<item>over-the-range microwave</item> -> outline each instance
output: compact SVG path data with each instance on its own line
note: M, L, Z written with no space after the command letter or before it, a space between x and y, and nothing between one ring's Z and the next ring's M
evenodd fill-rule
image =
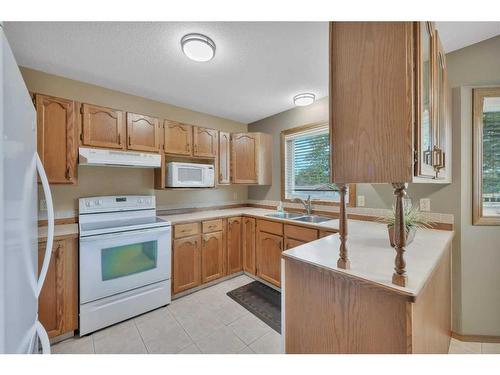
M182 162L168 162L166 165L167 169L166 182L166 187L213 187L215 182L214 175L214 166L209 164L186 163Z

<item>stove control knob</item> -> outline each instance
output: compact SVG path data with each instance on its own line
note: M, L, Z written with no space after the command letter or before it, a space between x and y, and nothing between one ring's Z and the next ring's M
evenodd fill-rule
M90 201L86 201L85 204L86 207L90 207L91 206L91 202Z
M103 200L101 199L98 200L98 205L102 205L103 204Z
M143 199L141 197L138 201L139 204L142 204L143 203Z

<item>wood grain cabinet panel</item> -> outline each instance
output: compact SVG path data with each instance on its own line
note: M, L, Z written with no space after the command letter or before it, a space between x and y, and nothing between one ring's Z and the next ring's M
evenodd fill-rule
M217 156L218 148L218 132L213 129L205 128L197 126L193 128L193 154L194 156L214 158Z
M257 276L270 283L279 287L281 284L281 254L283 250L283 237L281 236L261 231L258 231L257 240L257 251L256 255L257 265Z
M201 239L199 235L173 240L173 294L175 294L197 286L201 284L201 253L200 249L201 245Z
M159 126L159 120L156 118L138 114L131 113L127 113L127 149L132 150L141 151L158 152L159 150L160 139Z
M230 184L230 172L231 166L230 159L231 161L230 154L230 139L231 135L227 132L219 132L219 155L218 153L219 161L219 173L218 184Z
M201 269L202 273L201 278L202 283L206 283L217 279L223 276L223 235L222 231L210 233L202 235L201 260L202 265Z
M290 238L286 238L285 241L285 250L288 250L293 248L307 243L309 241L303 241L295 239Z
M39 299L39 319L47 331L50 338L74 331L78 328L78 245L76 239L54 241L52 255L48 271ZM38 252L38 269L39 273L42 266L45 253L46 243L40 242Z
M235 184L247 184L270 185L272 182L272 166L270 162L272 159L272 135L264 133L232 133L231 138L231 182Z
M451 169L447 164L451 159L451 127L447 124L447 131L440 131L439 116L449 111L449 104L445 98L439 96L439 85L445 85L445 67L444 54L439 55L439 39L432 22L330 22L330 107L335 109L330 116L331 146L332 181L338 183L389 183L400 182L451 183ZM392 51L389 59L386 51ZM440 90L444 95L448 88Z
M191 125L189 125L169 120L165 120L164 125L164 148L165 153L169 154L184 155L191 156L193 152L192 147L192 142L193 130Z
M241 271L243 269L242 250L241 242L242 240L242 221L241 217L233 217L227 219L227 273L230 274Z
M72 184L76 183L77 171L77 149L78 145L77 138L78 127L76 121L77 114L75 101L37 94L35 96L35 102L37 114L37 150L45 169L49 183L62 184Z
M82 104L82 126L83 138L82 143L87 146L91 146L107 148L121 149L125 149L125 112L113 109L87 104Z
M243 256L243 270L254 275L256 274L256 264L255 260L256 256L255 252L256 230L256 221L254 218L244 217L243 220L242 248Z

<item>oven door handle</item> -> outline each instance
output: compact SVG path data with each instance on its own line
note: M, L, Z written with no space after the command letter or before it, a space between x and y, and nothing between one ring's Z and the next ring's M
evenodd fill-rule
M166 233L170 233L171 229L170 225L164 227L160 227L148 229L144 229L127 231L118 232L106 234L98 234L87 236L80 236L80 242L94 241L98 240L102 240L115 238L139 234L148 234L161 232Z

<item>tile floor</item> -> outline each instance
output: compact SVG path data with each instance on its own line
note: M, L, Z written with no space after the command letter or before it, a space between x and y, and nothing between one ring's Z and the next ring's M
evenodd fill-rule
M232 353L249 354L282 353L280 335L227 296L227 292L252 281L249 277L242 275L173 301L170 305L118 324L81 338L72 338L52 346L52 353L80 354L151 353L169 353L190 354L207 353L228 354ZM449 354L500 354L500 344L464 342L451 339Z
M252 354L281 353L281 335L276 332L226 295L227 292L252 281L249 277L242 275L173 301L170 305L99 331L85 337L68 339L52 346L52 353L87 354L91 353L106 354L124 353L128 354L141 353L173 353L186 354L207 353L228 354L233 353Z

